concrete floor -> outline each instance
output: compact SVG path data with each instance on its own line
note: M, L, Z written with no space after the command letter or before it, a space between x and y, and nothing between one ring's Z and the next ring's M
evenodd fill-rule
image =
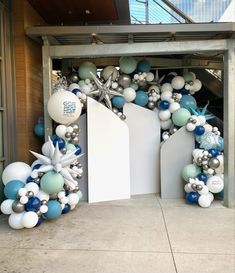
M234 242L235 210L225 208L219 203L214 203L210 209L203 209L197 206L186 205L184 200L162 200L154 195L143 195L128 200L91 204L82 203L76 210L53 221L48 221L35 229L16 231L9 228L7 222L7 216L0 215L0 273L7 273L121 273L231 273L235 273L235 247Z

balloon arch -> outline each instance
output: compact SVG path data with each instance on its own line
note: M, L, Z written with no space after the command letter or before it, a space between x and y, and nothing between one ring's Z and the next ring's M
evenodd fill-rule
M200 110L193 95L201 89L202 85L193 72L187 72L182 75L172 72L164 75L160 78L152 73L151 67L147 59L143 59L137 62L135 58L129 56L119 58L119 70L113 66L108 66L103 69L98 78L97 67L92 62L85 62L80 65L77 71L70 74L67 81L64 77L59 77L54 86L54 92L48 102L48 112L51 118L58 124L55 130L55 135L42 145L42 154L30 152L38 159L30 166L22 162L15 162L7 166L3 172L2 179L5 186L4 191L6 199L1 205L2 213L9 215L9 224L12 229L32 228L39 225L46 219L54 219L74 209L83 197L78 185L78 179L83 175L83 167L78 159L83 155L79 143L79 127L75 122L86 107L86 96L91 96L106 106L123 120L127 118L122 111L124 104L131 102L151 110L157 109L162 131L162 141L165 141L181 127L185 126L188 132L195 135L195 148L192 152L192 164L186 165L182 170L182 177L185 182L186 199L188 203L197 204L205 208L210 206L214 198L214 194L221 193L224 187L223 176L223 156L224 142L217 127L212 127L207 121L215 117L207 112L207 105ZM36 134L41 135L41 129L35 129Z

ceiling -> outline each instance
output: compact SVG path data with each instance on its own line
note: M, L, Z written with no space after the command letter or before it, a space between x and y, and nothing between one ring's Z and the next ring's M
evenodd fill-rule
M47 24L52 25L80 25L103 24L130 24L130 18L129 5L128 0L68 0L64 1L52 0L27 0L32 6L41 16L45 20Z

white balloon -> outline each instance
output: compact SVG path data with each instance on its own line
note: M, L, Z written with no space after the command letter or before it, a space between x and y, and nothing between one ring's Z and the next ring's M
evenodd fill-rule
M34 166L38 164L42 164L42 162L41 161L37 159L37 160L34 161L31 166L31 168L32 170Z
M146 81L150 82L154 80L154 74L152 72L148 72L146 76Z
M79 198L77 194L75 193L71 193L66 197L68 197L69 201L68 199L68 204L70 205L74 205L78 204L79 200Z
M48 201L49 199L49 194L48 194L45 192L41 190L40 189L36 196L37 197L41 200L45 200Z
M56 128L55 132L57 136L62 137L60 138L65 138L65 135L67 128L65 125L58 125Z
M204 126L206 122L206 120L205 116L198 116L198 119L200 123L200 125Z
M183 77L179 76L175 76L172 80L171 84L174 89L179 90L183 88L185 84L185 81Z
M25 188L20 188L18 192L18 195L21 196L21 197L26 195L27 191L27 189Z
M217 159L218 159L220 163L219 167L215 169L215 173L218 174L223 174L224 172L224 156L223 155L219 155L218 157L217 155Z
M222 191L224 187L224 183L223 179L219 176L217 175L213 175L215 176L211 176L207 181L207 185L209 189L210 192L214 193L218 193Z
M191 132L195 130L196 127L195 124L194 124L190 122L191 123L187 123L186 128L187 130Z
M179 109L180 108L180 104L176 102L172 102L171 104L170 102L169 111L172 113Z
M91 91L91 89L89 85L84 84L80 89L82 93L87 94Z
M158 86L156 85L151 85L148 90L148 92L153 91L154 91L159 94L160 92L160 90Z
M52 95L49 99L47 107L49 115L55 121L62 124L67 125L72 123L76 121L80 115L81 113L81 109L82 109L80 101L78 97L72 93L68 91L58 91L53 94Z
M14 229L20 229L24 228L23 223L22 225L22 220L24 216L25 212L21 212L23 213L12 213L9 218L8 221L10 227Z
M48 210L48 206L47 205L44 205L40 206L40 212L42 213L46 213Z
M4 185L5 185L12 180L19 180L23 182L24 183L26 183L27 178L29 177L32 171L31 167L27 164L23 162L16 162L9 164L4 170L2 174L2 181Z
M8 215L13 213L12 206L12 205L15 200L9 199L4 200L1 204L1 207L0 207L3 214L4 214Z
M169 119L170 119L171 115L171 112L168 110L160 110L159 112L159 116L160 120L165 121Z
M193 191L191 187L191 183L187 183L186 185L185 183L184 189L186 193L192 192Z
M171 92L172 93L173 92L173 88L171 84L169 83L164 83L161 87L161 91L162 93L167 92Z
M201 81L197 79L194 79L193 82L193 86L192 84L193 89L191 89L195 92L197 92L201 89L202 85Z
M64 197L60 199L61 203L63 204L67 204L69 202L69 198L66 196L64 196Z
M23 214L25 215L23 215L21 223L22 223L23 227L28 228L32 228L37 225L38 220L38 216L36 212L30 211L25 213Z
M162 93L161 96L161 100L171 101L170 100L172 97L172 93L170 91L166 91Z
M214 199L214 195L210 192L209 191L207 195L210 199L212 203Z
M125 99L127 102L131 102L131 101L135 100L136 96L136 92L133 88L129 87L127 88L126 88L123 90L123 94Z
M31 191L35 194L33 195L37 195L39 191L39 187L36 183L32 182L28 183L25 185L25 188L29 191Z
M203 185L203 187L201 191L199 191L197 192L201 195L205 195L209 193L209 190L207 186L205 185Z
M43 154L44 155L48 157L50 156L50 142L48 141L46 142L42 145L42 146L41 150Z
M198 203L201 207L205 208L210 207L211 203L211 199L210 196L206 195L200 195L198 199Z
M170 128L172 124L172 120L170 119L163 121L162 119L160 122L161 128L162 130L166 130L170 129Z
M25 204L27 203L29 199L28 198L27 196L21 196L20 199L20 203Z
M71 93L74 89L79 89L80 91L80 88L78 84L77 83L73 83L69 85L68 89Z
M101 77L105 79L103 80L108 80L108 79L112 74L112 80L116 80L118 78L119 74L118 70L113 66L108 66L104 68L101 73Z
M211 132L213 127L209 124L205 124L204 127L205 128L205 132Z

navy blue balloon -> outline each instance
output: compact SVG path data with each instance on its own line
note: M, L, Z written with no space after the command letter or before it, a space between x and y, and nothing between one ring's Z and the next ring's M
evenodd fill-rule
M207 178L206 174L202 173L199 173L196 177L199 181L203 181L205 184L207 182Z
M76 150L75 155L80 155L82 151L81 147L79 146L81 145L74 145L76 146Z
M166 83L171 83L172 79L176 76L172 74L167 74L169 75L165 75L165 76L161 82L161 84Z
M29 176L26 181L26 183L29 183L34 182L34 178L33 178L30 176Z
M213 157L217 157L220 153L217 149L213 148L209 149L208 151L212 156Z
M162 110L167 110L169 108L170 104L168 101L164 100L162 100L159 105Z
M195 135L200 136L204 134L205 130L204 126L200 125L198 127L197 125L194 131Z
M139 61L137 65L137 71L142 72L149 72L151 68L150 63L145 59L143 59Z
M186 194L186 199L189 203L193 204L197 204L198 202L199 194L196 192L190 192Z
M32 211L34 212L38 211L41 205L41 202L39 198L35 197L31 197L25 205L25 210L28 211Z
M56 143L58 142L59 149L63 149L64 148L66 143L65 144L65 140L57 136L53 141L53 144L56 148Z
M188 95L189 94L189 90L185 89L185 87L181 88L183 89L177 90L177 91L183 95Z
M35 125L34 130L35 135L39 137L43 137L44 135L44 124L43 123L39 123Z
M72 90L72 93L76 94L75 95L79 92L81 92L81 90L77 88L76 88Z
M63 211L62 209L62 214L65 214L69 212L71 207L69 204L65 204Z
M35 164L33 168L31 169L35 170L39 169L42 165L43 164Z
M36 225L36 227L42 224L43 220L43 219L44 218L40 217L39 216L38 221Z

